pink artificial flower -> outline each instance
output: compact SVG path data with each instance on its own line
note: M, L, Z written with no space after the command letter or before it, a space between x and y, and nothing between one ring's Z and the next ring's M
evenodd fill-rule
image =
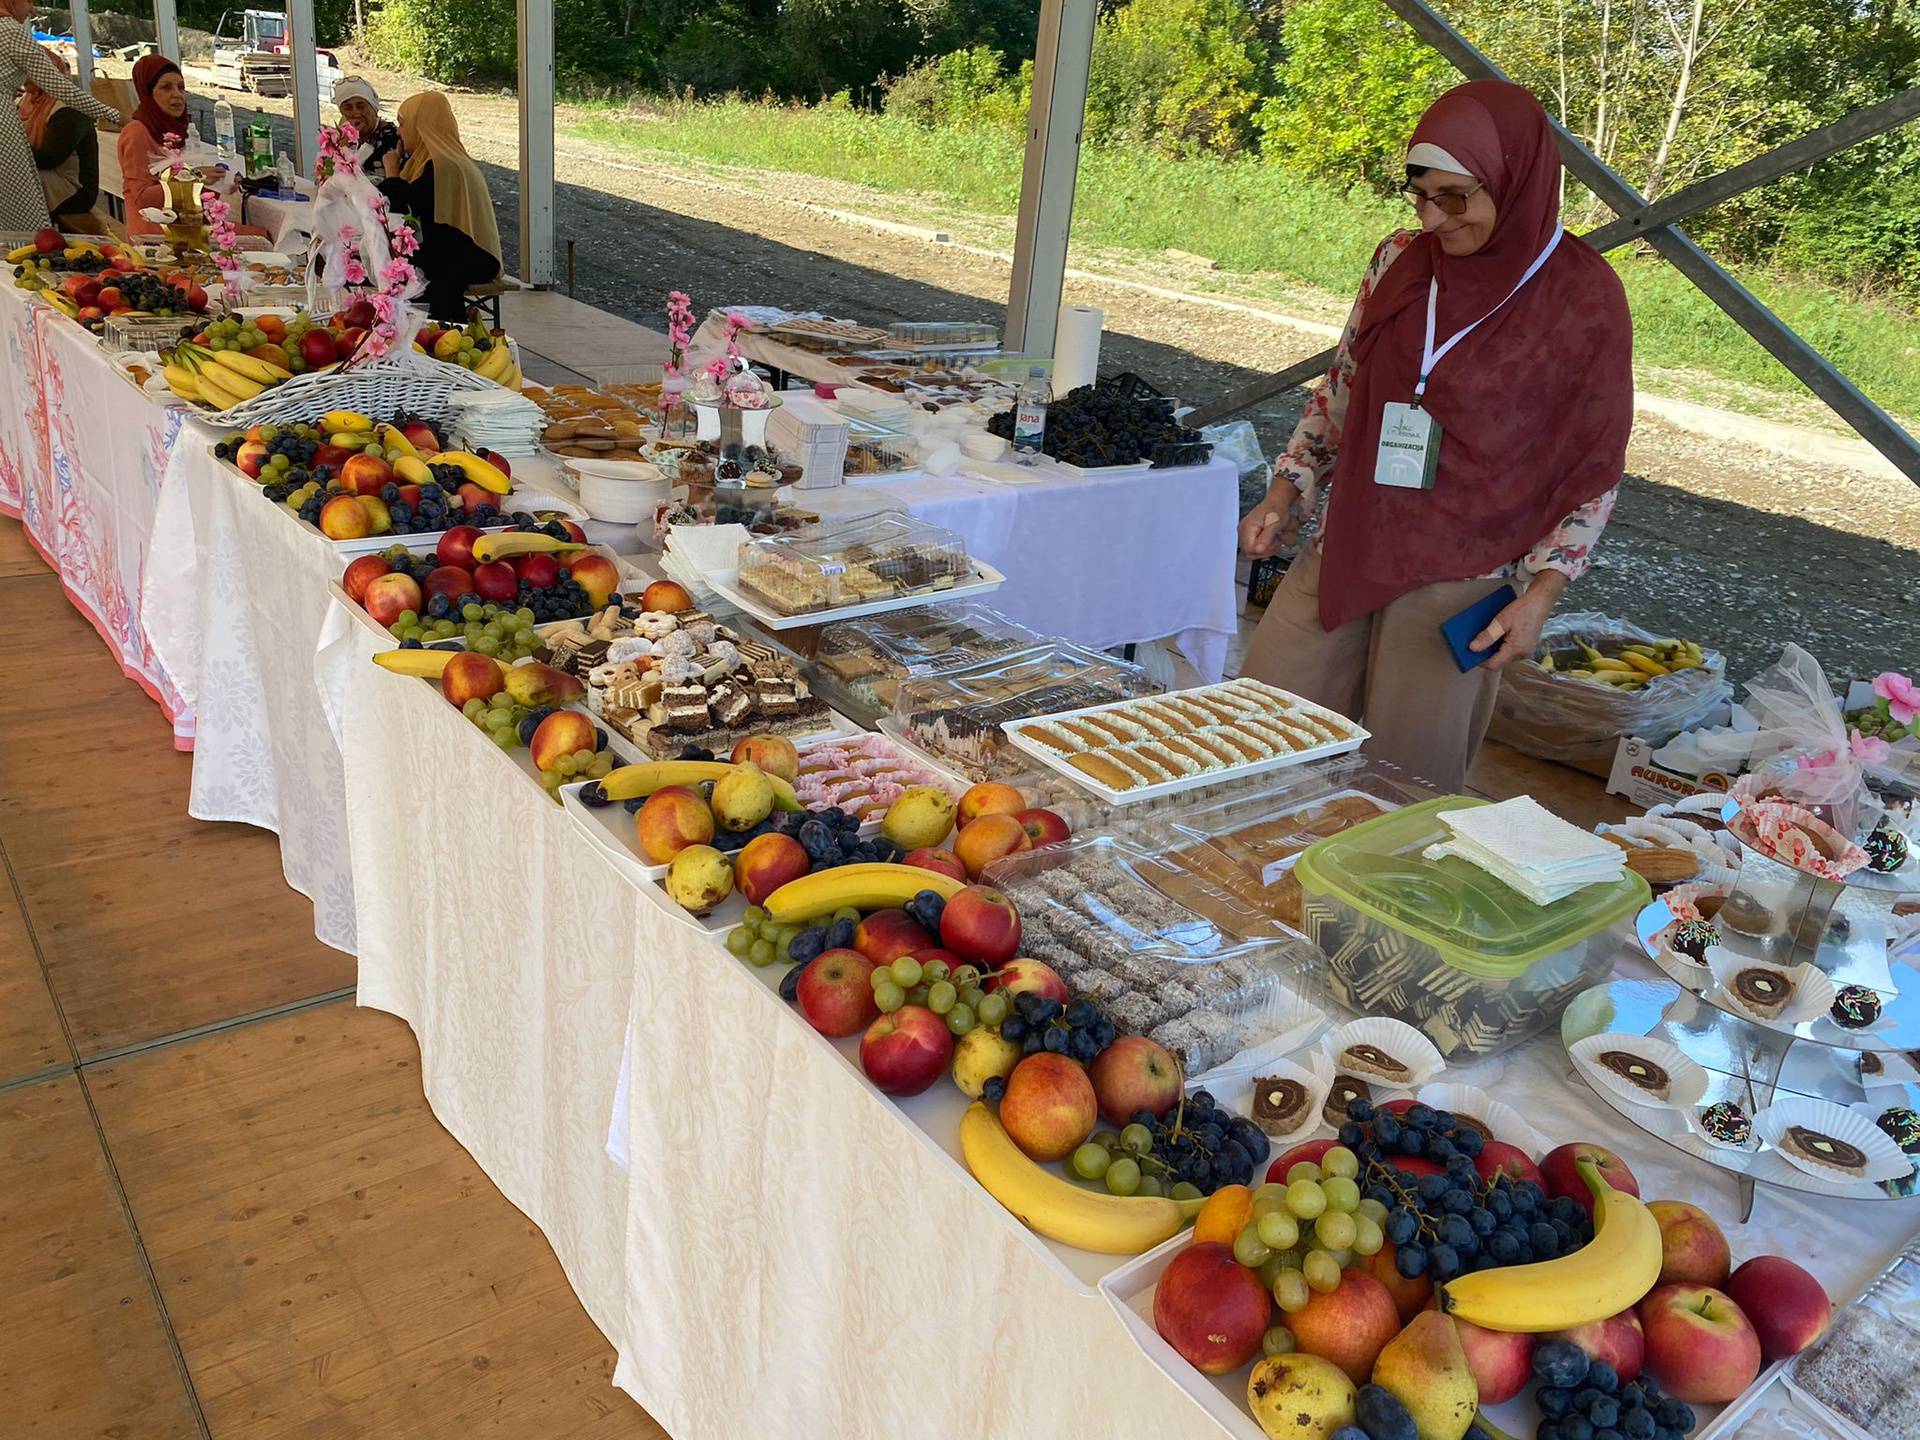
M1920 713L1920 686L1907 676L1889 671L1876 676L1872 683L1873 693L1887 701L1892 718L1902 724L1911 724Z
M716 358L708 363L704 368L707 375L717 381L724 379L730 371L730 366L724 358Z
M1797 769L1824 769L1835 765L1840 760L1840 751L1836 748L1830 748L1822 752L1802 754L1796 758L1795 763Z
M1872 764L1884 762L1891 752L1891 746L1882 738L1875 736L1866 736L1856 729L1850 733L1850 748L1852 755L1863 763Z
M345 281L350 285L358 285L366 283L368 277L364 266L357 255L348 258L343 268Z

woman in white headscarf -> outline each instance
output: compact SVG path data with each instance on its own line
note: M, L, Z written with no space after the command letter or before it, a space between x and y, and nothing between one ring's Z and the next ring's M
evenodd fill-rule
M382 157L400 144L400 138L396 125L381 118L381 103L371 84L361 77L348 76L334 83L332 95L343 122L352 125L360 138L358 150L362 172L376 179L383 174Z

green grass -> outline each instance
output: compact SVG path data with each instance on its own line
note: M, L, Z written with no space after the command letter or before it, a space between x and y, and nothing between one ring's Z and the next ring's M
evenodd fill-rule
M1209 158L1174 159L1127 149L1094 148L1084 154L1072 230L1076 244L1152 255L1172 248L1212 258L1224 272L1261 273L1325 292L1344 303L1380 236L1407 219L1404 208L1368 193L1349 192L1270 164ZM1023 150L1021 136L998 130L928 129L900 119L834 107L800 108L727 101L662 105L639 118L611 104L593 106L572 132L626 151L817 176L1005 218L1017 211ZM1791 276L1743 272L1739 278L1866 393L1887 408L1912 412L1920 392L1920 317L1896 307ZM1645 366L1695 372L1786 395L1805 395L1796 380L1687 281L1657 258L1616 254L1635 318L1637 359Z

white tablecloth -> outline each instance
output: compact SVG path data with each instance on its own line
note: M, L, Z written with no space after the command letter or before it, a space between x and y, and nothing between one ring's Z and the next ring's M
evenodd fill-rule
M932 477L795 492L795 503L829 514L895 504L963 536L971 554L989 561L1009 578L986 602L1037 631L1100 649L1160 639L1172 639L1205 682L1220 678L1236 620L1235 568L1239 504L1237 475L1232 462L1217 460L1198 466L1087 480L1056 469L1033 483L1006 485L962 477Z
M191 749L195 732L192 708L156 660L141 591L149 544L168 455L186 412L141 395L82 327L9 285L0 287L0 500L0 511L19 518L27 536L57 574L70 601L93 624L126 673L155 700L172 723L177 748Z
M266 230L272 250L292 254L304 252L312 229L312 217L314 210L312 182L302 178L295 181L297 199L252 195L245 199L245 224Z

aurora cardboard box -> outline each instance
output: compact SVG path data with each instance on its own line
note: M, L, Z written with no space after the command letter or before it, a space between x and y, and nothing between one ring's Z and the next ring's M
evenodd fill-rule
M1724 759L1701 760L1699 739L1710 735L1721 741L1727 736L1756 731L1758 724L1744 707L1736 703L1731 709L1730 725L1687 731L1658 746L1636 736L1623 736L1616 747L1607 787L1609 793L1618 794L1643 808L1674 802L1702 792L1724 793L1747 767L1743 763L1729 768ZM1716 747L1724 756L1725 744Z

